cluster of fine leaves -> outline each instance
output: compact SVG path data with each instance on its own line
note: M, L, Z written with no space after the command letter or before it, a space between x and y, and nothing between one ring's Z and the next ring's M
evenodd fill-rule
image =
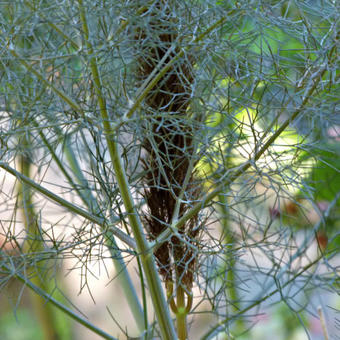
M339 95L340 6L336 0L273 1L196 1L192 0L108 1L14 1L0 4L0 286L5 292L12 280L20 281L42 298L41 303L47 300L88 328L105 338L114 339L72 310L72 299L64 285L65 268L72 268L73 274L82 276L78 290L92 292L89 277L96 277L109 260L115 266L115 273L106 272L105 282L117 282L123 290L122 300L128 304L137 326L122 322L118 329L129 336L170 339L174 331L173 316L179 317L180 290L185 295L188 338L212 339L218 335L229 337L248 336L257 316L270 305L283 304L306 333L310 334L308 317L316 315L319 303L330 315L329 333L338 332L334 311L340 302L330 298L328 308L322 302L335 294L340 285L338 269L340 197L340 118ZM108 306L108 313L115 321L115 311ZM23 292L15 292L18 305Z

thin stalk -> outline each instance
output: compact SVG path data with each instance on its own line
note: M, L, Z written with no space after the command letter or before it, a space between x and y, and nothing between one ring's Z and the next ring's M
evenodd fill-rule
M34 208L31 189L26 183L21 183L18 187L18 195L20 199L20 209L22 213L27 237L23 246L25 254L38 253L44 248L42 242L43 241L40 234L38 218ZM32 293L30 296L33 308L37 317L43 333L46 340L61 340L56 325L55 314L51 304L45 304L45 300L40 296ZM28 153L29 137L26 135L19 139L19 142L23 148L22 153L19 157L19 166L20 170L25 176L30 177L31 163L30 157ZM33 275L32 282L44 290L48 290L48 284L42 280L46 277L47 269L41 266L31 266L27 270L30 272L31 277ZM44 264L47 268L46 260Z
M329 340L329 337L326 322L324 314L321 306L320 306L317 308L321 324L324 337L325 340Z
M71 212L75 214L79 215L96 224L104 228L109 228L110 232L134 250L137 248L135 241L128 235L113 225L121 222L120 218L115 219L112 223L108 224L103 218L96 216L64 199L45 188L40 185L32 180L28 177L22 174L10 166L6 163L0 161L0 168L2 168L14 176L21 181L27 184L34 189L53 201L53 202L57 203L67 209Z
M38 124L32 117L32 122L35 127L36 127L40 137L45 145L49 151L54 161L71 186L77 193L84 203L86 202L86 198L84 196L82 192L79 188L74 182L71 176L68 172L63 163L56 154L54 148L49 142L42 130L43 129L40 129Z
M218 208L220 211L220 215L219 220L221 224L222 228L222 232L224 236L223 243L226 247L227 251L225 258L225 270L227 270L226 278L228 286L226 289L226 293L229 299L229 304L226 305L227 311L226 310L228 316L231 311L236 313L239 309L239 301L237 289L237 285L235 271L236 262L233 256L233 252L235 245L235 239L230 229L228 203L225 195L222 193L218 195L219 202L221 203ZM236 322L236 329L244 330L244 324L242 319L238 319Z
M82 0L78 0L81 21L85 40L90 58L90 66L95 89L98 100L99 109L103 123L104 132L111 160L126 211L129 213L128 217L136 243L138 251L145 274L155 311L156 316L158 320L162 338L172 340L176 338L174 327L158 275L153 254L149 250L149 246L143 232L143 227L136 209L129 188L129 184L124 169L118 148L117 141L113 141L114 135L109 120L105 99L101 90L102 87L96 60L93 54L93 49L89 39L89 32L84 8Z
M140 275L140 282L142 294L143 306L144 321L145 329L148 329L148 323L147 306L146 289L144 281L143 271L141 263L139 258L137 256L137 262L138 268ZM148 332L145 332L144 339L147 340L148 338Z
M119 188L120 188L122 197L126 210L129 214L128 216L132 231L136 241L137 248L142 264L157 318L159 323L163 339L175 339L175 332L161 284L155 264L155 260L151 250L149 252L149 246L143 232L143 228L138 214L134 206L132 197L129 189L129 185L124 170L116 142L112 145L111 154L113 167L115 171Z
M177 288L176 296L177 308L176 318L177 322L177 331L178 339L181 340L186 340L187 338L187 324L186 322L187 312L185 300L185 292L182 286L180 284Z
M145 320L143 310L139 302L138 296L126 267L125 263L113 234L108 230L104 230L105 242L109 249L116 272L119 273L118 278L135 320L138 328L141 333L149 327L145 324ZM66 157L75 176L78 182L82 186L82 190L85 191L85 199L84 203L97 214L101 215L100 208L91 191L88 186L88 183L81 170L76 157L67 139L65 143L64 150Z

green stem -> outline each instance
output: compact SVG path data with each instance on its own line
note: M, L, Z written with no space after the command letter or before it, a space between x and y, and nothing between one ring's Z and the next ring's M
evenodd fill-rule
M177 301L176 299L177 305L177 311L176 315L177 325L177 329L178 339L181 340L186 340L187 338L187 327L186 318L188 313L186 308L185 297L185 292L182 286L180 284L177 288L177 295L176 293Z
M223 241L223 245L225 245L227 250L226 258L225 269L227 272L226 278L227 282L226 294L228 297L229 303L226 307L228 316L230 312L234 313L240 310L239 305L239 299L237 289L237 285L235 273L236 267L235 269L236 262L233 256L233 252L235 247L235 237L230 229L228 204L225 194L218 194L220 205L219 204L220 215L219 219L222 227L222 232L224 237ZM244 330L244 324L242 319L237 319L236 324L236 330Z
M114 170L125 208L128 213L128 217L136 243L138 251L145 274L155 311L156 316L158 320L162 338L172 340L176 338L175 332L173 324L162 288L155 264L155 260L143 232L143 228L138 214L135 208L131 194L129 190L129 184L124 169L118 147L117 141L112 140L115 136L110 124L105 99L101 91L102 87L96 60L93 54L93 48L89 41L89 32L84 8L82 0L78 0L80 15L84 37L90 58L90 65L94 86L98 100L98 103L103 125L106 140L112 164Z
M27 184L21 183L18 188L18 194L20 198L20 205L26 231L27 237L23 246L25 254L38 253L43 249L42 239L39 230L38 217L35 212L31 189ZM49 340L61 340L56 327L55 314L50 304L45 304L44 299L40 296L32 293L30 296L33 307L44 335L44 339ZM19 164L20 170L25 176L29 177L30 175L31 161L28 152L29 141L26 135L19 139L22 149L22 153L19 157ZM31 266L27 269L32 277L32 282L44 290L48 290L48 284L43 280L47 275L47 268L48 263L45 261L44 266Z
M117 144L115 142L112 156L112 162L117 178L118 185L121 191L122 198L126 209L129 214L128 216L132 231L136 241L137 248L145 274L155 311L157 319L158 319L163 339L175 339L175 332L161 284L155 264L155 260L152 252L149 251L149 246L143 232L143 228L141 222L133 204L132 198L128 188L129 188L128 182L121 163L121 158L119 155Z

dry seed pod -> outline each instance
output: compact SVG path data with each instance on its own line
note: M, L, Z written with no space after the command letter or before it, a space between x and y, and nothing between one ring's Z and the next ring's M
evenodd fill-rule
M145 218L146 227L150 239L156 239L167 227L172 222L174 211L193 157L193 143L194 129L187 115L189 100L193 78L192 69L192 60L188 58L174 63L149 93L146 98L144 109L150 118L152 135L143 140L143 145L148 154L144 159L144 167L147 173L144 179L144 195L148 208L148 214ZM179 50L175 46L177 37L176 26L176 19L171 16L170 11L163 2L158 2L152 12L147 13L150 19L148 26L139 28L135 36L142 52L138 61L140 78L141 82L148 78L156 66L162 59L171 47L173 51L165 59L164 65L174 58ZM195 245L200 229L196 227L199 219L195 216L179 229L181 237L186 239L186 243L174 236L168 241L163 243L155 253L158 263L159 271L165 282L172 282L174 273L187 288L192 286L194 268L196 259L192 249L187 243ZM192 174L185 189L186 193L186 201L192 201L197 199L200 191L196 186L194 175ZM188 204L182 203L179 208L179 216L183 215L189 208Z

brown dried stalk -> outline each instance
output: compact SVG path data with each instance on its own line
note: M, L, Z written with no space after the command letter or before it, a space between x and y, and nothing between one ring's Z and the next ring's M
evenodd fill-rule
M152 137L144 139L143 144L148 156L144 159L144 167L148 171L144 179L145 188L144 195L149 211L149 215L145 217L145 223L150 239L155 240L173 220L176 205L186 177L194 151L193 143L194 127L188 124L189 120L187 114L193 77L192 67L193 58L180 59L164 76L146 98L145 103L145 108L150 116L156 114L157 118L152 118ZM188 242L182 242L178 237L174 236L168 242L164 242L155 253L158 262L159 272L167 284L173 283L173 276L175 272L177 285L181 284L189 291L191 290L196 261L192 246L196 245L199 232L197 214L179 228L180 237ZM140 28L138 32L137 41L143 53L139 60L139 72L142 82L149 76L159 62L173 45L178 37L176 30L176 19L171 16L171 12L164 2L160 0L154 8L149 25L145 28ZM197 199L200 190L192 173L186 188L186 201L193 201ZM187 204L181 203L179 209L179 218L191 207ZM178 52L176 46L166 59L165 63L171 60Z

